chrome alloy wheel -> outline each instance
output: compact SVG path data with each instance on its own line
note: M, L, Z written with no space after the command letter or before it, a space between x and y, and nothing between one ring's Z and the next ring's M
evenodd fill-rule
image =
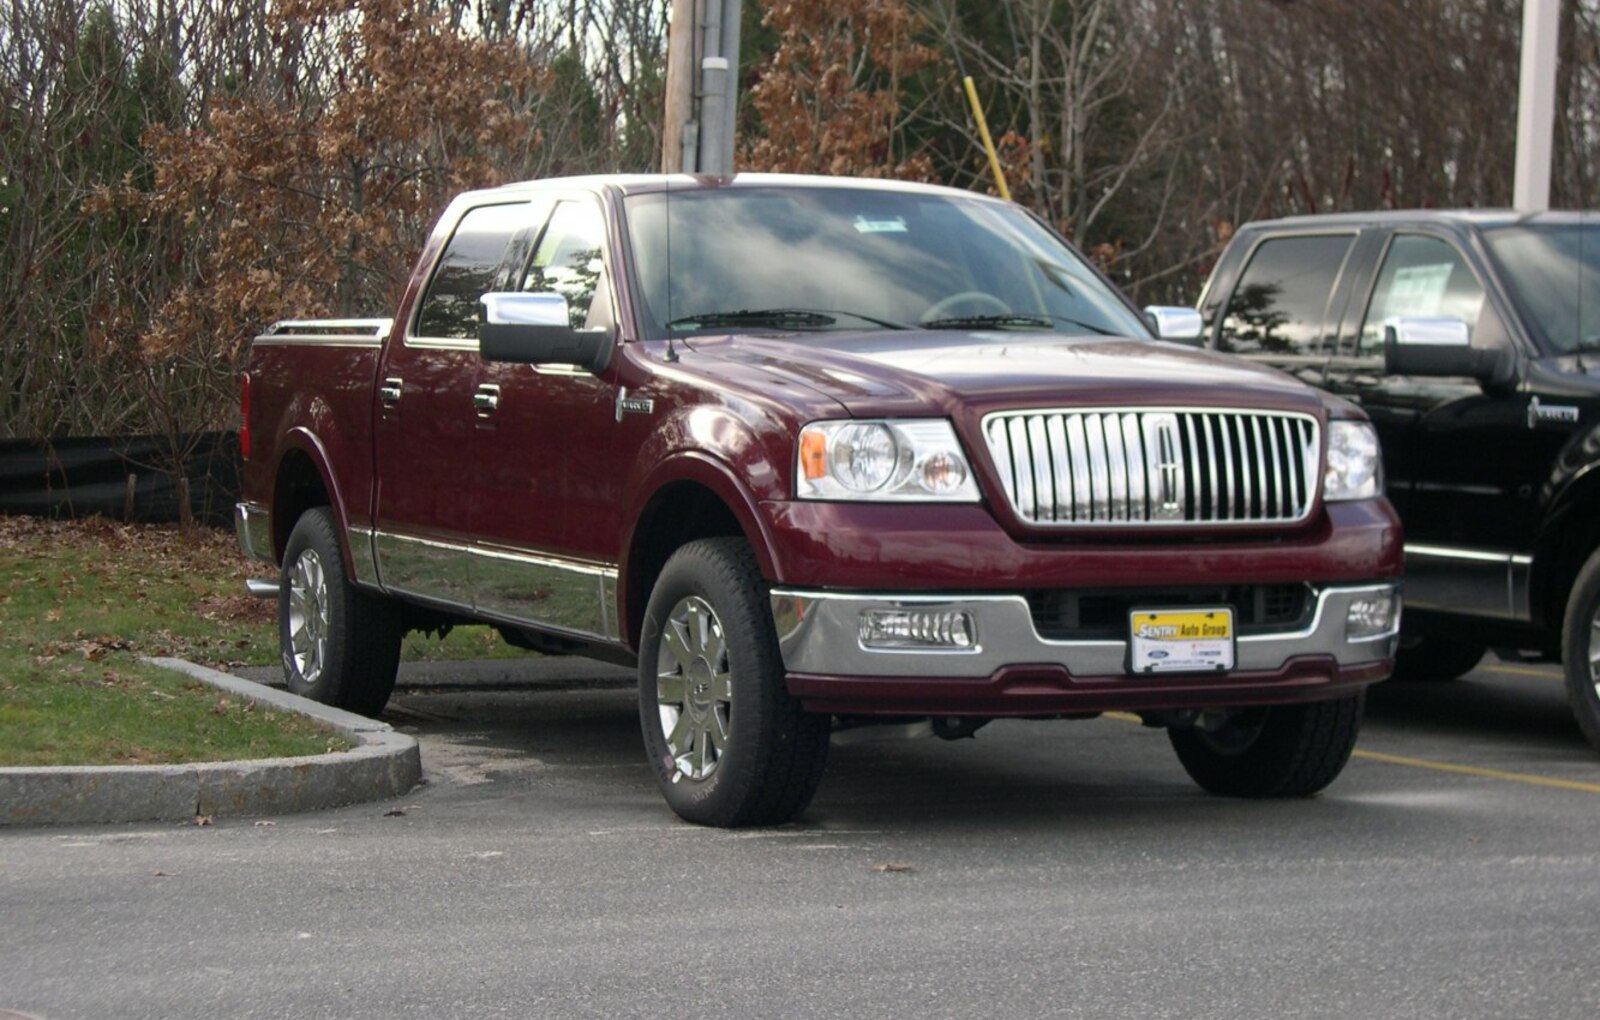
M1600 698L1600 606L1597 606L1595 616L1590 622L1590 630L1588 646L1589 674L1596 694Z
M709 603L697 596L687 596L679 600L667 616L657 658L657 700L661 730L678 772L672 779L706 780L715 772L728 745L732 704L732 678L729 666L727 642L720 619Z
M327 658L327 635L329 627L327 579L321 559L314 550L307 548L298 555L289 574L289 639L294 668L306 684L313 684L319 679Z

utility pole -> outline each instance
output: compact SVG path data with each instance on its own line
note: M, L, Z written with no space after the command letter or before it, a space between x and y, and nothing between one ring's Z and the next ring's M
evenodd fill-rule
M661 164L663 171L726 175L732 173L737 109L738 61L742 0L673 0L668 46L668 61Z
M1542 211L1548 209L1551 175L1556 73L1557 74L1560 0L1524 0L1521 51L1518 120L1513 196L1513 206L1520 211Z

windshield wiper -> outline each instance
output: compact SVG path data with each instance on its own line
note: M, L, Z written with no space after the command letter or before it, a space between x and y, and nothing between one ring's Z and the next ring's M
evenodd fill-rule
M1048 329L1059 323L1075 326L1099 335L1111 335L1107 329L1090 323L1064 316L1017 313L974 315L935 319L920 323L925 329L1005 328L1009 327Z
M838 323L837 316L847 316L887 329L906 329L913 328L905 324L852 312L839 310L817 310L793 308L709 312L677 318L666 324L668 329L688 329L751 326L802 330L827 328Z

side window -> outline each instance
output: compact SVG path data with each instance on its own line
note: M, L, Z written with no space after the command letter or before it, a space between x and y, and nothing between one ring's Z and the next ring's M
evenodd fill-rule
M1336 324L1325 321L1329 299L1355 235L1343 234L1277 238L1265 241L1254 252L1224 310L1220 349L1235 353L1267 353L1313 355L1321 352Z
M608 320L604 307L591 311L603 272L604 222L599 208L590 202L564 201L557 204L529 262L518 289L530 292L553 292L566 297L573 329L595 324L594 319Z
M518 213L525 205L484 206L471 209L460 220L439 261L421 303L415 335L430 338L475 339L479 318L479 298L493 288L504 260L507 245L518 226L526 221Z
M1470 331L1475 329L1484 300L1484 290L1455 247L1442 239L1427 236L1401 234L1394 237L1385 256L1366 314L1359 341L1358 354L1364 356L1382 356L1385 320L1394 316L1448 316L1458 318L1466 323Z

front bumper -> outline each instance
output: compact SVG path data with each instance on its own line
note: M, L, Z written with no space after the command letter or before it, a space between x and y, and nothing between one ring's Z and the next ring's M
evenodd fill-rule
M1020 595L947 595L870 594L774 589L771 602L790 690L812 711L884 714L1042 715L1118 709L1141 710L1294 702L1341 696L1388 676L1398 632L1399 584L1395 582L1318 586L1310 623L1279 631L1238 636L1235 669L1219 674L1129 675L1127 640L1051 640L1038 635L1026 599ZM974 622L977 640L964 649L885 649L865 647L858 633L863 611L908 608L966 612ZM1387 592L1396 597L1395 626L1383 633L1351 639L1345 621L1353 598Z

